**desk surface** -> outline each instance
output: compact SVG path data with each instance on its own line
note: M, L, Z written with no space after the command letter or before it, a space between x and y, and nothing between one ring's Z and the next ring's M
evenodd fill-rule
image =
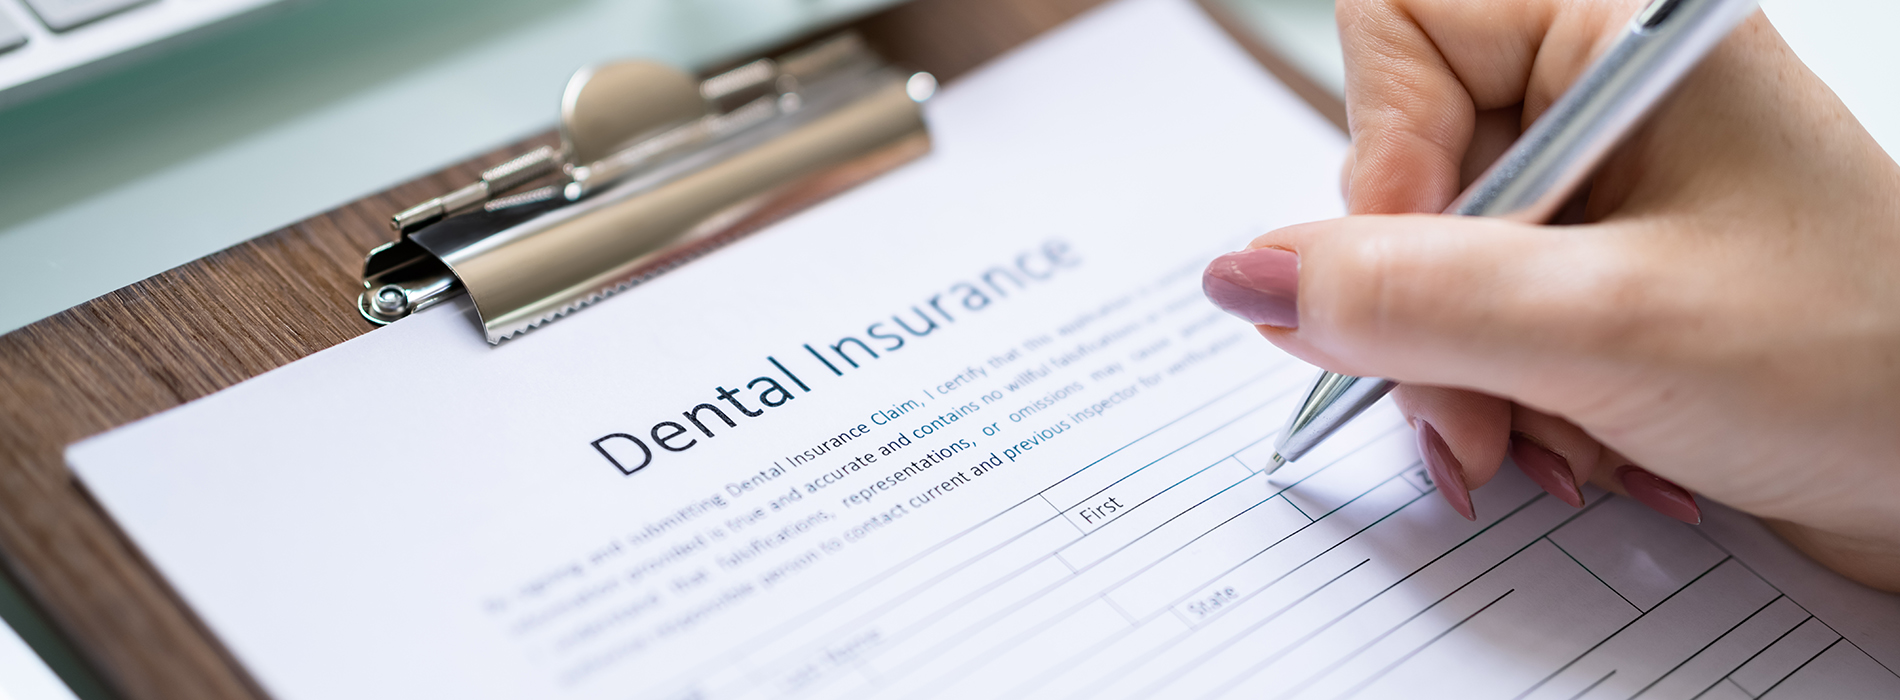
M648 56L696 68L736 56L785 37L868 13L895 0L360 0L316 0L279 4L230 31L0 114L0 239L0 334L328 208L472 156L477 149L535 134L552 124L565 78L581 65L624 56Z

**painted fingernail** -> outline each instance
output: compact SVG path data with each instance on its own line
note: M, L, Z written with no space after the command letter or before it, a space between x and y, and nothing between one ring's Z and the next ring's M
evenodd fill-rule
M1417 432L1420 452L1429 474L1440 492L1456 512L1468 520L1475 521L1475 511L1462 474L1462 467L1440 434L1427 422L1419 420Z
M1221 309L1251 323L1286 328L1298 328L1297 304L1299 259L1297 254L1281 249L1263 248L1231 253L1218 257L1205 269L1202 286L1207 297Z
M1509 446L1509 454L1522 472L1547 492L1575 508L1580 508L1585 504L1567 460L1550 450L1521 435L1512 434Z
M1618 469L1617 476L1631 498L1658 512L1690 524L1700 524L1701 513L1693 495L1685 489L1642 468L1629 465Z

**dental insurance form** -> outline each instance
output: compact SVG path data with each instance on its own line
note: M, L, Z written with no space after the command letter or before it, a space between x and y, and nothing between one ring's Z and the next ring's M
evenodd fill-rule
M1295 465L1265 476L1273 434L1314 373L1202 299L1198 274L1206 261L1271 227L1337 215L1342 136L1257 66L1186 0L1123 0L1099 9L950 86L928 105L936 149L923 159L677 271L494 348L461 309L436 308L185 406L73 446L68 457L84 484L263 689L279 698L1201 697L1726 698L1900 697L1900 599L1853 585L1808 563L1747 517L1707 503L1708 523L1692 528L1598 491L1580 511L1544 494L1512 468L1475 494L1478 521L1462 520L1434 493L1399 414L1385 406Z

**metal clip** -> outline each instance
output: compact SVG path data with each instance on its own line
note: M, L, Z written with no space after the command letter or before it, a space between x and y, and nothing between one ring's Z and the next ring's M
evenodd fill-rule
M936 82L928 74L896 72L847 35L777 59L761 59L697 83L674 79L684 74L650 64L614 64L578 72L563 98L563 148L542 148L486 172L481 181L401 213L393 222L403 237L369 252L358 307L364 318L382 325L468 292L493 344L662 272L757 227L762 212L780 215L863 178L869 170L887 168L927 151L928 139L919 104L930 97ZM552 174L561 176L551 184L514 195L504 193ZM602 109L615 107L639 113L619 121L604 118Z

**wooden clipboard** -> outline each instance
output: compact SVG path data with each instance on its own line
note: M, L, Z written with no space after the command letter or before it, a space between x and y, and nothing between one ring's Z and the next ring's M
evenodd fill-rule
M79 487L62 459L66 444L177 406L372 330L350 303L358 295L364 251L395 238L386 222L409 203L444 194L517 153L557 141L552 129L131 285L0 337L0 563L99 680L124 698L262 698L265 694ZM1098 0L918 0L855 22L853 26L887 58L949 80L1097 4ZM1337 98L1252 38L1217 0L1197 1L1264 66L1343 130L1346 110Z

